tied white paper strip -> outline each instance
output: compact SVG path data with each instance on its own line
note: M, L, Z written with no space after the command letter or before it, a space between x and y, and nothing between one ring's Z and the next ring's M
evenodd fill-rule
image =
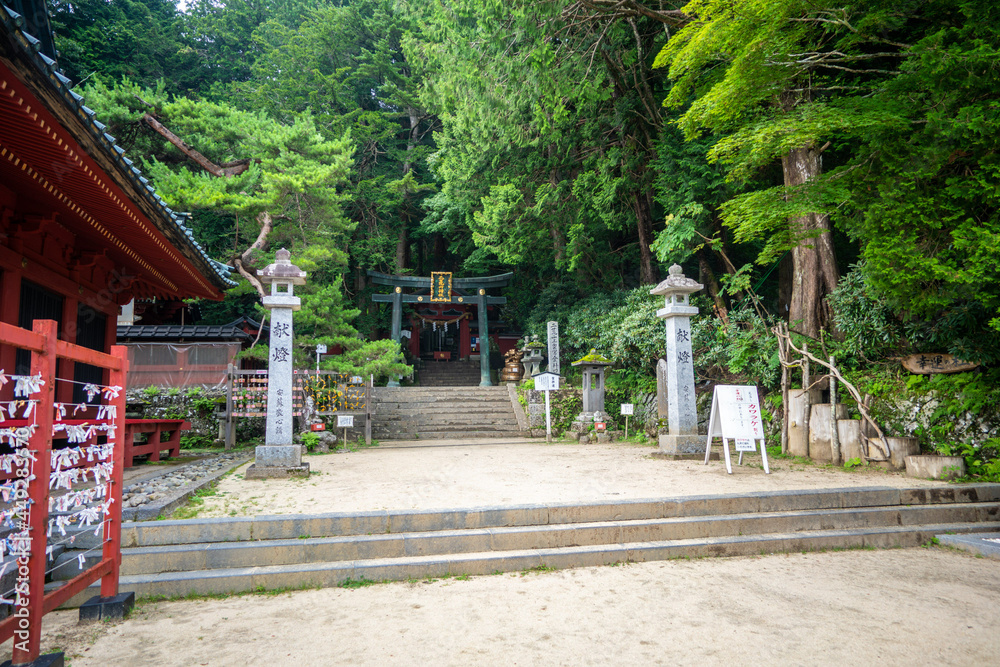
M15 381L14 396L19 397L26 398L32 394L40 392L42 387L46 384L40 373L34 376L28 375L15 375L11 376Z
M77 464L82 457L82 450L78 447L52 451L50 455L51 461L51 468L57 472L65 468L71 467Z
M103 404L98 407L97 419L115 419L117 416L117 406L112 404Z
M101 388L96 384L92 383L87 383L89 384L84 385L83 391L87 394L87 398L88 402L93 401L94 397L101 392Z
M55 412L55 420L58 421L65 419L66 413L66 408L64 403L58 403L58 402L54 404Z
M37 427L35 424L30 426L0 429L0 442L6 441L6 443L13 448L25 448L29 443L31 437L34 433Z
M110 400L118 397L122 387L118 386L104 386L103 391L104 395L107 400Z

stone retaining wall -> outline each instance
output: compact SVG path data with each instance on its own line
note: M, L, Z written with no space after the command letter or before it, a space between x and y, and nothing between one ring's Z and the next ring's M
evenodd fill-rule
M226 393L224 389L214 389L193 391L187 390L161 390L155 394L145 389L133 389L126 392L129 417L153 419L184 419L190 421L192 425L191 431L185 431L183 435L197 435L215 441L219 435L219 419L214 415L217 405L212 399L225 399Z

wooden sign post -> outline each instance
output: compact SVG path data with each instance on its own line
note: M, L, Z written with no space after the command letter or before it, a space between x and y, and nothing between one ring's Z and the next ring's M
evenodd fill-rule
M550 372L545 372L532 376L536 390L543 391L545 395L546 425L546 442L551 442L551 423L550 400L549 393L559 389L559 383L560 377L558 373Z
M343 428L343 436L344 450L349 451L347 443L347 428L353 428L353 415L337 415L337 426Z
M628 439L628 417L634 414L634 404L621 404L621 415L625 416L625 439Z
M709 462L712 440L716 437L721 438L727 472L732 475L732 467L727 439L734 439L736 451L740 453L739 463L742 464L743 452L756 452L758 440L765 473L769 474L769 469L757 390L754 386L717 385L714 389L711 414L706 445L705 464Z

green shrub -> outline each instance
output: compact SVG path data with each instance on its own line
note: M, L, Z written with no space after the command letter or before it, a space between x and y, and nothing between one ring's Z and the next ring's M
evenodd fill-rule
M303 432L300 436L300 443L306 447L307 451L313 451L318 444L320 439L318 434L310 431L308 432Z

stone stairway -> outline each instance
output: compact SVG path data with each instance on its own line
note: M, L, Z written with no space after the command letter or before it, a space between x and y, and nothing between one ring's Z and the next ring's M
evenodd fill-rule
M462 387L479 386L482 378L480 361L445 361L423 360L417 374L417 385L424 387Z
M372 435L377 440L448 439L461 438L466 439L528 436L527 432L520 427L508 387L421 387L375 388L373 394L375 410L372 426Z
M124 524L121 589L142 596L172 596L221 594L263 589L334 586L349 580L392 580L515 571L542 566L560 568L707 556L728 556L829 549L911 547L926 543L935 536L1000 530L1000 485L983 484L927 489L858 488L655 499L608 503L493 507L449 510L381 511L319 515L268 516L228 519L172 520ZM77 604L93 592L78 595Z

